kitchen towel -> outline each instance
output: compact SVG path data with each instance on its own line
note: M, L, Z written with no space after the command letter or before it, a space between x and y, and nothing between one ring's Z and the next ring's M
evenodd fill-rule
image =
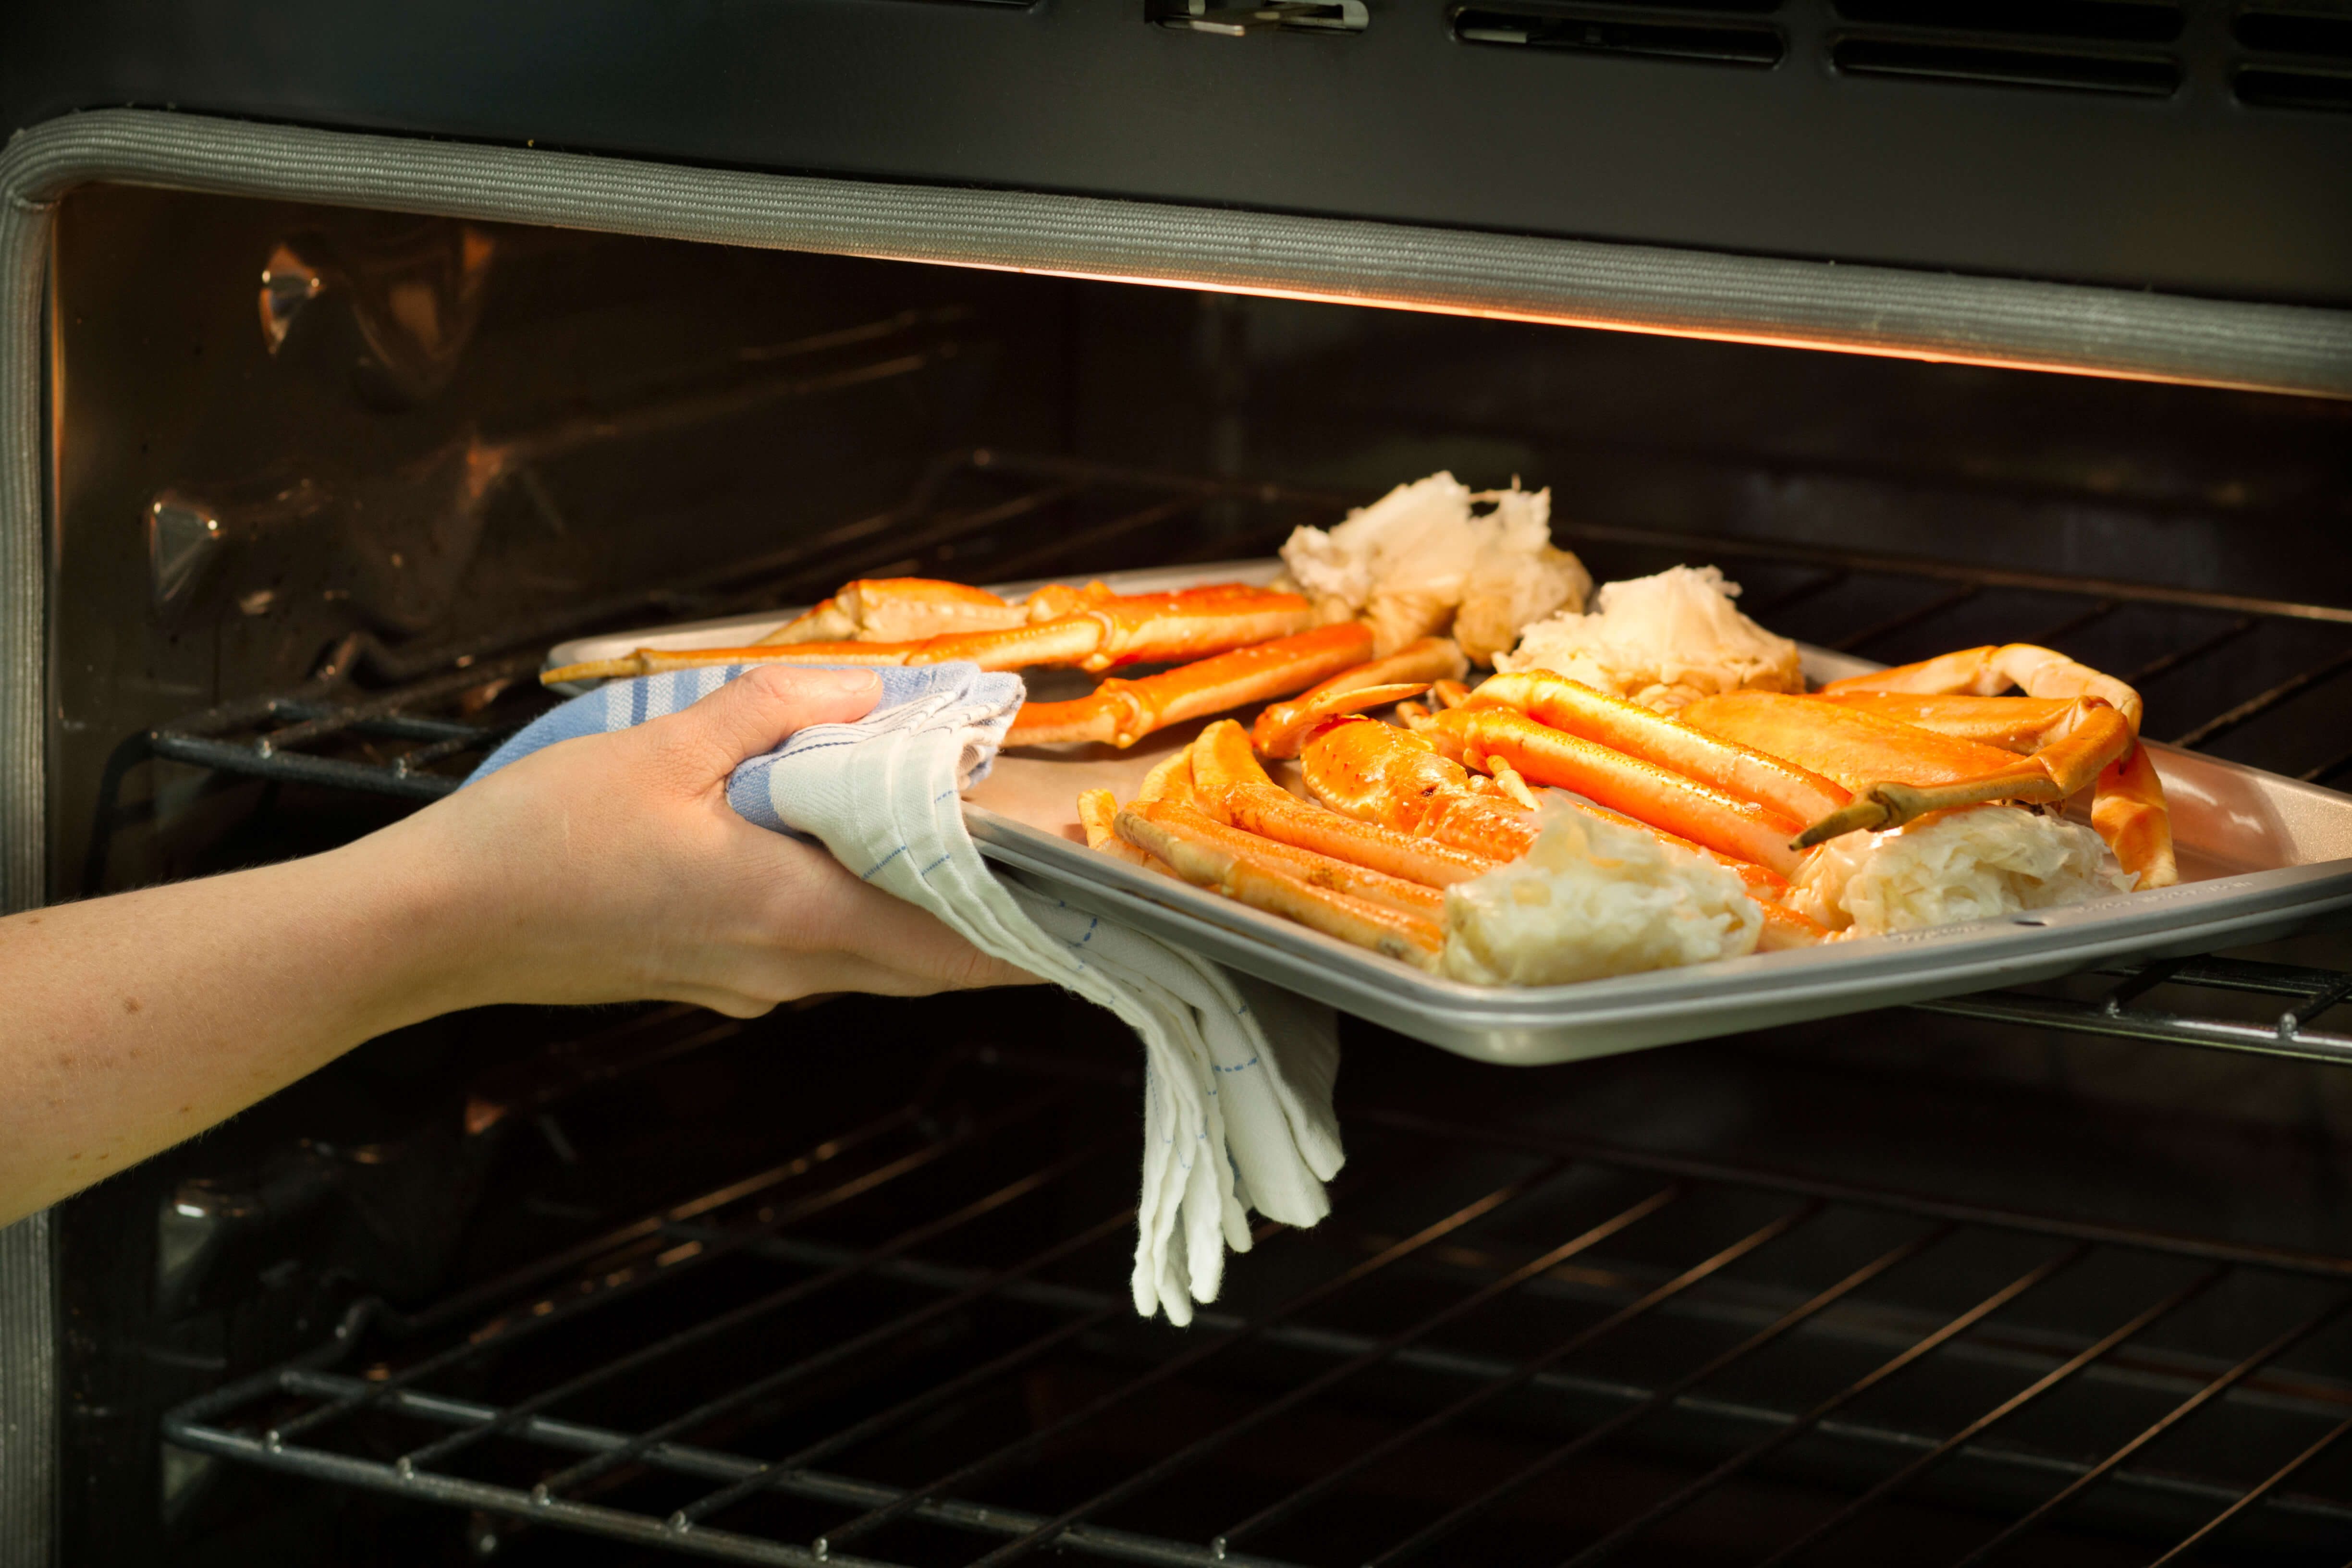
M1344 1159L1331 1099L1339 1062L1335 1022L1330 1011L996 875L980 856L963 824L959 795L984 776L1024 694L1019 678L953 663L877 670L885 688L875 710L858 723L811 726L736 769L729 786L730 804L751 823L819 841L860 878L929 910L979 947L1108 1008L1130 1025L1145 1044L1145 1143L1132 1289L1138 1312L1188 1324L1194 1304L1217 1298L1225 1251L1250 1248L1249 1209L1290 1226L1313 1226L1329 1211L1325 1185ZM682 709L744 672L745 666L717 666L614 681L558 707L506 741L471 776L478 779L547 744L632 726Z

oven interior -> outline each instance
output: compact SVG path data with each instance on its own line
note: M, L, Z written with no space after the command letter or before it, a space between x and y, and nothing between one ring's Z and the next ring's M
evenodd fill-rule
M1136 1321L1126 1291L1139 1057L1108 1016L1035 991L914 1002L824 998L745 1024L680 1007L463 1014L376 1041L233 1121L62 1206L67 1562L732 1561L997 1564L1047 1552L1152 1564L2344 1562L2352 1534L2352 1037L2333 1033L2352 951L2325 930L2270 948L1516 1074L1349 1022L1340 1106L1351 1159L1321 1228L1269 1227L1190 1331ZM807 603L850 576L919 573L984 582L1248 555L1431 469L1553 487L1555 531L1603 579L1714 560L1774 630L1891 662L1990 640L2046 642L2142 687L2151 734L2326 784L2352 772L2343 681L2352 663L2352 409L2332 403L100 186L62 203L52 273L51 895L79 897L323 848L435 797L545 701L530 676L548 643L577 633Z

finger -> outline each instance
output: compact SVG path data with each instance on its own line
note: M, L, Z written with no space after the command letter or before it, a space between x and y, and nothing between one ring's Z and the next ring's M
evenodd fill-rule
M761 946L762 935L779 950L866 960L926 980L928 990L1034 983L1035 975L983 952L930 912L857 879L830 857L789 840L762 834L764 843L751 849L751 875L774 891L765 911L766 932L742 931L747 946Z
M832 669L767 666L755 668L679 712L643 727L650 740L678 747L694 763L704 783L722 779L743 761L770 750L799 730L816 723L853 722L871 711L881 695L880 677L872 669Z
M1034 983L1037 976L984 952L934 915L891 894L845 876L829 944L845 952L867 956L902 973L928 980L934 990Z

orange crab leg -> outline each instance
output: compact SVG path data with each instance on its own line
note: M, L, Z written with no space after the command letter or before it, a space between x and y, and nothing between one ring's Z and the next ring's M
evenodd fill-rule
M1289 701L1272 705L1261 713L1253 729L1252 740L1260 752L1274 757L1294 757L1307 734L1322 718L1337 713L1360 711L1413 695L1433 680L1460 680L1468 666L1457 644L1445 637L1424 637L1412 642L1390 656L1346 670ZM1394 690L1394 696L1371 695Z
M1701 697L1680 710L1679 719L1693 727L1791 762L1826 776L1851 791L1888 780L1920 786L1953 783L2008 770L2018 761L2012 753L1977 741L1928 731L1838 700L1821 698L1748 691Z
M1362 660L1370 648L1370 630L1352 622L1324 626L1225 654L1135 680L1108 679L1090 696L1067 701L1025 703L1005 740L1007 746L1068 742L1105 742L1123 747L1168 724L1297 691Z
M1484 791L1459 763L1441 753L1432 740L1375 721L1353 718L1334 722L1312 738L1301 756L1309 789L1335 812L1499 861L1516 859L1533 845L1536 835L1534 814L1507 795Z
M1749 692L1706 697L1683 710L1685 721L1827 773L1855 791L1851 804L1815 821L1795 841L1804 848L1850 831L1895 827L1928 812L1995 801L2055 803L2095 784L2103 770L2136 749L2135 738L2126 716L2099 699L2083 698L2055 740L2028 756L1897 721L1842 700Z
M1533 782L1567 788L1630 816L1740 860L1754 862L1785 877L1794 870L1801 857L1790 846L1802 824L1796 818L1693 779L1664 766L1554 729L1510 708L1466 706L1434 716L1428 732L1459 747L1465 755L1499 759Z
M1811 826L1798 842L1810 845L1856 828L1895 826L1925 812L1991 800L2053 803L2091 787L2093 825L2141 889L2171 886L2179 879L2161 782L2146 748L2137 743L2127 716L2097 697L2062 700L1849 695L1807 699L1746 693L1704 699L1683 710L1685 721L1782 753L1856 785L1854 804ZM2029 743L2038 733L2046 742L2022 760L1979 737ZM1895 713L1915 714L1923 723L1899 722ZM2005 714L1992 703L2020 704Z
M759 646L790 645L815 641L853 639L879 642L916 641L943 635L1007 629L1024 625L1034 617L1025 606L1013 605L983 589L951 582L919 577L853 581L795 620L756 640Z
M1431 886L1445 886L1480 875L1526 852L1538 834L1535 813L1512 802L1475 792L1465 769L1430 749L1433 742L1374 721L1336 724L1309 742L1307 763L1310 784L1366 811L1381 811L1377 797L1382 785L1406 791L1385 814L1386 822L1413 822L1413 831L1308 805L1273 784L1256 761L1238 724L1223 720L1203 731L1192 748L1194 781L1210 810L1220 803L1233 825ZM1829 937L1823 927L1773 902L1787 884L1764 868L1701 849L1737 872L1765 917L1759 946L1768 951L1813 944ZM1602 807L1581 805L1591 815L1643 829L1688 849L1699 847Z
M1092 672L1127 664L1191 660L1305 631L1315 624L1314 609L1303 596L1295 594L1219 585L1169 594L1111 597L1078 610L1069 618L1094 620L1103 629L1098 647L1079 664Z
M1510 857L1492 857L1312 806L1276 788L1269 792L1236 791L1224 802L1232 824L1261 836L1342 859L1428 887L1441 888L1486 874Z
M1201 809L1214 818L1264 837L1383 872L1426 887L1440 888L1482 875L1508 857L1489 856L1428 840L1312 805L1277 786L1258 763L1246 732L1234 721L1219 721L1205 728L1191 747L1193 781Z
M1822 688L1822 694L1834 697L1851 693L1895 693L1997 696L2014 687L2035 698L2097 698L2122 712L2137 734L2143 711L2140 695L2127 684L2036 644L2011 644L1959 650L1920 662L1830 682Z
M1217 720L1203 728L1187 749L1192 778L1200 805L1213 816L1220 816L1224 796L1235 787L1265 788L1283 793L1258 762L1248 735L1235 720Z
M1148 772L1134 798L1140 801L1173 800L1185 805L1198 806L1200 803L1193 780L1191 748L1186 746L1172 753Z
M928 664L966 659L992 671L1036 667L1080 666L1101 647L1103 631L1099 624L1085 616L1073 616L1003 630L938 637L914 646L907 663Z
M1853 710L2017 752L2030 752L2067 732L2085 710L2080 700L2062 698L1983 697L1969 695L1919 695L1901 693L1824 692L1822 697Z
M2094 827L2115 853L2123 869L2135 875L2141 889L2176 885L2179 876L2163 787L2147 746L2142 743L2101 772L2095 786L2092 812Z
M1444 939L1435 921L1307 883L1255 854L1247 854L1202 830L1217 826L1184 808L1164 805L1121 809L1117 818L1118 831L1129 843L1165 861L1184 879L1213 889L1254 908L1290 919L1316 930L1430 971L1436 970Z
M1546 671L1496 675L1469 694L1466 707L1501 706L1522 711L1549 727L1671 770L1801 822L1810 822L1847 804L1849 792L1833 782L1781 759L1694 728L1645 708Z
M1078 817L1089 847L1139 867L1166 870L1166 867L1147 853L1128 843L1116 833L1116 820L1118 809L1112 791L1098 788L1082 792L1076 800Z
M1202 845L1219 846L1312 885L1435 921L1443 911L1443 891L1337 858L1276 840L1218 821L1193 807L1174 801L1137 801L1127 808L1148 820L1179 830Z
M809 642L794 646L761 646L683 650L642 647L617 658L586 661L543 671L539 678L544 685L587 679L620 679L709 666L774 664L873 666L896 666L907 663L910 652L926 645L853 642Z

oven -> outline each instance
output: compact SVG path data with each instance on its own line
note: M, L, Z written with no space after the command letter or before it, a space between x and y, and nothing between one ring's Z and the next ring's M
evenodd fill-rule
M1433 468L1554 489L1556 534L1603 580L1713 562L1773 630L1886 663L1986 641L2052 644L2144 689L2154 736L2330 786L2352 775L2352 25L2325 5L2132 1L1970 9L1875 0L1463 5L801 1L681 16L90 6L31 23L0 84L16 134L0 164L0 908L29 908L328 847L437 796L549 701L533 678L549 646L579 634L806 604L857 574L997 582L1250 557ZM1138 1321L1128 1298L1140 1059L1114 1019L1058 994L814 999L745 1023L679 1006L466 1013L378 1039L223 1126L0 1234L0 1563L818 1562L910 1567L1062 1558L1160 1565L2343 1563L2352 1552L2352 946L2326 925L2284 941L1558 1067L1504 1070L1345 1019L1335 1213L1312 1231L1266 1225L1190 1328Z

